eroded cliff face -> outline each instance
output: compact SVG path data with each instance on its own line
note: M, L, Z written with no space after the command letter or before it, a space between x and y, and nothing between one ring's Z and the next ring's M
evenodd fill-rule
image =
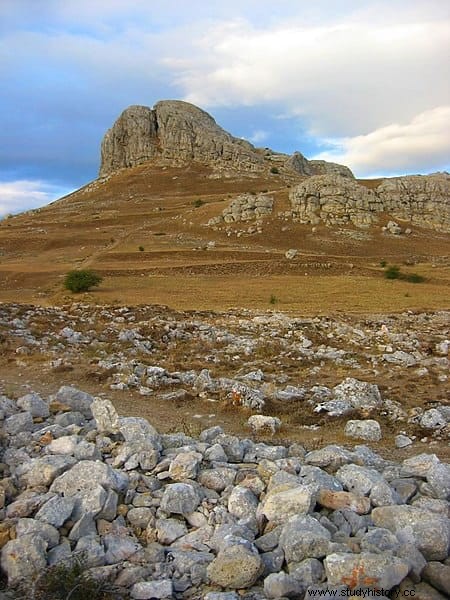
M158 102L153 108L142 106L130 106L124 111L105 135L102 143L100 177L106 176L120 169L132 167L151 160L158 164L181 166L193 161L212 167L216 172L230 171L244 173L268 171L275 166L280 168L280 172L289 176L306 176L329 173L336 173L344 177L354 178L348 167L322 161L310 161L297 151L291 156L270 151L270 159L262 149L258 149L248 142L233 136L220 127L210 115L198 107L183 101L166 100Z
M119 169L138 165L149 160L155 160L175 165L182 165L191 161L196 161L218 168L242 171L263 171L263 158L250 143L234 137L221 128L209 114L193 105L182 101L160 101L152 109L142 106L131 106L122 113L113 126L105 135L102 143L100 176L105 176Z
M446 174L434 174L426 176L407 176L384 180L375 190L371 190L346 177L335 175L312 176L291 190L290 197L293 219L299 222L313 224L324 223L329 226L351 224L362 228L377 222L380 213L386 213L393 217L418 226L430 228L440 231L450 231L450 176Z

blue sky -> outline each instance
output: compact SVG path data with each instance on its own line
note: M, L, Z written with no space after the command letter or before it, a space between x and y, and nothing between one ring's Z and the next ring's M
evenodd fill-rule
M298 149L309 158L322 158L348 164L359 177L431 172L450 169L450 80L447 69L450 52L450 8L447 0L307 0L234 0L222 1L178 0L0 0L0 70L2 85L0 96L0 215L44 204L94 179L98 173L101 136L125 107L133 103L151 106L160 99L180 99L191 101L211 113L222 127L259 145L290 153Z

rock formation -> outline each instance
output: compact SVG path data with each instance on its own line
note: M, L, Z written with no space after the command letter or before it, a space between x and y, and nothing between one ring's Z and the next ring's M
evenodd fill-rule
M408 176L384 180L375 190L371 190L346 177L335 175L312 176L291 190L290 197L293 219L303 223L317 224L322 222L329 226L351 224L361 227L377 222L379 213L386 213L398 219L420 226L442 231L450 231L450 176L446 174L436 174L427 176Z
M348 167L322 161L308 161L299 151L290 156L270 151L265 160L264 153L246 141L233 136L221 128L209 114L194 105L181 101L159 101L153 108L142 106L129 106L118 118L111 129L107 131L102 142L100 177L106 176L120 169L132 167L151 160L158 164L183 165L193 161L208 165L219 171L257 172L267 170L276 163L285 173L304 176L333 173L352 178L353 174Z
M106 176L119 169L135 166L154 159L176 165L180 165L195 161L208 164L217 168L244 171L257 171L263 169L263 158L250 143L234 137L222 129L209 114L194 105L180 101L162 101L157 103L153 109L143 106L131 106L122 113L111 129L107 131L102 142L100 176Z

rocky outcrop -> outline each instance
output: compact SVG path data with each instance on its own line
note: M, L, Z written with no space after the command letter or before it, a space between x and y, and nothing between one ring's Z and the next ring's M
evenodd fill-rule
M248 173L264 171L275 165L280 166L285 174L307 176L321 174L338 174L344 177L354 178L348 167L323 161L309 161L299 152L295 152L291 157L268 150L264 153L245 140L233 136L220 127L210 115L198 107L183 101L167 100L158 102L153 108L142 106L130 106L122 113L103 138L101 150L101 164L99 176L104 177L120 169L136 166L148 161L153 161L157 164L181 166L193 161L205 164L220 172L226 171Z
M292 213L294 220L304 223L318 224L322 222L329 226L352 224L358 226L367 226L377 221L376 213L382 210L381 202L374 192L360 185L354 180L337 175L320 175L311 177L294 188L289 195L292 207Z
M261 218L271 214L273 209L273 197L262 193L257 195L251 194L243 194L234 199L222 212L222 214L209 220L208 225L219 225L223 223L232 223L242 221L248 221Z
M296 151L290 156L284 164L284 167L295 172L300 175L306 176L319 175L340 175L341 177L354 178L352 171L348 167L336 163L328 162L321 160L307 160L300 152Z
M258 171L263 169L263 158L250 143L234 137L221 128L209 114L194 105L180 101L160 101L152 109L144 106L131 106L122 113L111 129L107 131L102 142L100 176L106 176L122 168L132 167L150 160L158 160L174 165L182 165L192 161L204 163L220 169L229 169L241 171Z
M426 176L418 175L401 177L384 180L376 190L377 195L380 199L385 211L394 217L422 227L429 227L437 230L450 231L450 174L438 173Z
M367 226L377 222L380 213L384 213L401 220L420 226L442 231L450 231L450 176L446 174L435 174L427 176L408 176L384 180L375 190L371 190L346 177L335 175L312 176L291 190L290 197L293 219L299 222L313 224L324 223L329 226L351 224L360 227Z

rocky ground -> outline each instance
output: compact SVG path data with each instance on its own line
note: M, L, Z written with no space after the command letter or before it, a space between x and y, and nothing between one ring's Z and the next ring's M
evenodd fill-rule
M161 307L109 307L78 304L50 308L13 304L0 306L0 416L3 422L0 497L1 566L10 588L18 585L27 598L35 594L30 586L38 572L45 581L48 565L67 564L80 555L92 578L114 587L113 598L185 598L210 600L308 598L327 589L330 595L379 589L382 595L415 594L415 599L438 599L450 594L449 522L450 469L447 463L450 413L447 378L449 341L448 313L408 313L388 316L295 318L272 312L180 313Z

